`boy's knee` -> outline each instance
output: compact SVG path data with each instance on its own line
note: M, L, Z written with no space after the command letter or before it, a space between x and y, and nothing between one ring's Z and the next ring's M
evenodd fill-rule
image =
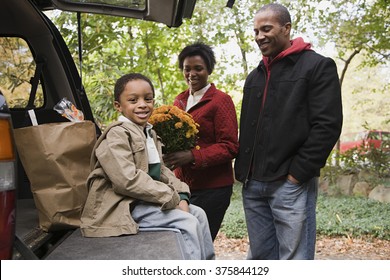
M181 210L175 209L176 217L181 220L186 222L192 222L197 221L197 218L192 211L188 212Z
M204 223L208 223L207 215L203 209L199 207L194 205L190 205L190 211L193 216L199 221L199 223L203 224Z

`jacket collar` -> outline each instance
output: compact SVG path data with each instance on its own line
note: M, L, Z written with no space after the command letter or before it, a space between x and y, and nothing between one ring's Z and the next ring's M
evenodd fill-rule
M283 58L283 60L287 60L288 61L292 64L296 64L297 62L300 58L303 52L299 53L293 54ZM266 67L262 59L257 67L257 70L260 71L263 69L266 69ZM273 66L278 63L274 63L276 64L272 64L272 66Z
M119 121L123 123L130 123L137 127L143 131L145 132L146 130L151 136L151 130L153 127L153 125L148 122L145 127L143 127L135 123L129 119L122 115L121 114L118 118L118 122Z
M304 42L303 38L299 37L295 39L290 41L291 42L291 46L287 49L278 54L271 62L268 57L263 57L258 67L259 69L262 67L268 68L270 67L279 61L285 58L291 60L291 62L295 64L298 59L299 58L301 53L305 51L313 51L311 48L311 44L309 43Z
M201 99L193 108L197 106L197 104L199 104L205 101L211 100L213 97L213 96L217 89L216 88L214 83L210 83L210 87L209 88L205 93ZM181 109L185 110L187 103L187 102L189 95L189 89L186 90L178 95L177 98L181 107Z

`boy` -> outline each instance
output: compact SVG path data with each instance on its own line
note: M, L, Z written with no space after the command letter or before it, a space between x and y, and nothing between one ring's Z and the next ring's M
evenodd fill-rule
M81 219L81 230L84 237L97 237L118 236L124 234L136 234L139 228L160 227L180 229L186 245L186 253L189 259L214 259L214 251L206 215L200 208L189 204L189 187L175 177L174 173L163 164L161 150L161 144L148 120L152 113L154 104L154 88L150 80L141 74L133 73L122 76L116 83L114 91L115 99L115 107L122 115L118 121L109 126L98 140L92 154L91 164L93 169L87 181L89 193Z

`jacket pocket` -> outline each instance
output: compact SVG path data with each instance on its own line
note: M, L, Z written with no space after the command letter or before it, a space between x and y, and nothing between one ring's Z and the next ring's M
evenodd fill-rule
M136 168L140 169L146 172L148 172L148 157L147 153L146 144L143 142L138 141L136 142L132 142L131 145L132 152L135 165L136 165Z
M134 142L130 144L132 145L131 146L133 154L138 154L136 153L144 152L146 148L146 147L145 143L141 142Z

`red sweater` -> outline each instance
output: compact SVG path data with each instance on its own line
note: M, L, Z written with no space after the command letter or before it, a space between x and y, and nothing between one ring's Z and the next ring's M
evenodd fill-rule
M177 177L188 184L192 190L196 190L223 187L234 183L234 179L232 167L232 161L236 156L238 152L238 127L236 113L233 101L229 95L217 89L213 83L204 95L201 100L188 111L199 125L199 137L197 144L201 149L191 149L195 159L195 164L187 165L176 169L175 173ZM174 104L185 111L189 94L189 89L177 95Z

